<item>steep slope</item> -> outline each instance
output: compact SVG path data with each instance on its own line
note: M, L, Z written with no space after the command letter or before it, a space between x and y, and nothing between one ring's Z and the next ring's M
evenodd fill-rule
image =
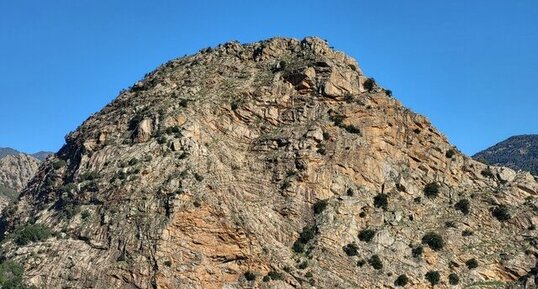
M458 278L460 288L473 284L492 286L519 279L533 281L537 240L536 221L538 183L530 174L484 165L461 154L423 117L408 110L363 74L354 60L316 38L299 40L278 38L246 45L233 42L164 64L129 89L67 136L67 143L55 157L49 159L23 193L18 203L3 212L2 223L6 236L2 246L5 258L24 264L26 281L44 288L379 288L407 282L411 288L430 288L426 275L435 284L436 271L440 273L440 288L446 288Z
M537 176L538 176L538 135L520 135L518 136L513 136L497 144L474 155L473 158L480 160L492 165L504 166L519 170L526 170Z

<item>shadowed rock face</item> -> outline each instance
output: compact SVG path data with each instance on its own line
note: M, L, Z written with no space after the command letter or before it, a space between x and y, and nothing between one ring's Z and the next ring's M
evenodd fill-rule
M520 135L511 137L489 148L474 155L473 158L483 161L489 164L500 166L506 166L516 170L523 170L531 172L533 175L538 176L538 135Z
M510 282L528 274L535 264L536 231L527 229L538 222L536 215L538 184L530 174L499 167L488 168L453 149L452 145L423 117L408 110L365 77L354 60L314 37L300 40L277 38L251 44L229 43L166 63L130 88L68 136L66 145L43 165L18 202L2 219L7 238L3 245L4 256L25 263L25 277L30 283L49 288L372 288L391 287L398 276L406 273L411 288L431 288L424 276L429 271L440 271L440 288L448 287L448 274L457 273L461 286L491 281ZM21 246L12 241L11 234L31 221L51 228L55 237ZM465 262L475 258L479 267L469 270ZM422 254L412 254L421 243L425 243Z

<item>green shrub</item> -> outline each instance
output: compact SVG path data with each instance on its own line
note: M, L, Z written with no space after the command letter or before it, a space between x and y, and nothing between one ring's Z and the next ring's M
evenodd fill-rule
M244 276L247 281L251 281L255 280L256 276L255 274L249 271L248 271L244 273Z
M509 220L511 217L507 206L505 205L499 205L492 210L492 215L498 220L502 222Z
M374 206L377 208L382 208L383 210L387 210L388 204L388 195L383 193L380 193L374 197Z
M170 260L165 260L163 264L168 267L171 267L172 263Z
M18 263L14 261L7 260L0 263L0 288L4 288L23 289L28 287L24 285L23 280L23 276L24 270L23 266Z
M347 125L342 126L342 128L343 128L348 132L354 134L360 134L360 129L357 127L351 124Z
M454 285L460 284L459 283L459 278L457 274L453 273L451 273L448 277L449 284Z
M438 271L430 271L425 274L425 277L428 282L429 281L432 286L433 286L439 283L440 279L440 275Z
M363 229L365 230L361 230L358 235L359 240L363 241L368 243L369 242L373 239L377 231L369 229Z
M376 84L376 82L374 78L367 78L363 85L364 89L370 92L375 88Z
M362 260L357 261L357 266L359 267L363 267L366 263L366 261L361 259Z
M315 214L319 214L323 212L326 208L328 204L328 200L318 200L313 206L314 215Z
M334 114L336 115L331 115L329 118L334 124L335 125L339 127L343 125L343 122L345 118L346 117L340 114Z
M296 240L293 245L292 248L293 251L297 253L303 253L305 250L305 244L300 241L301 240Z
M99 174L98 173L94 171L95 172L86 172L80 175L81 182L82 181L89 181L94 180L99 178Z
M311 272L307 272L305 275L306 278L312 278L313 277L313 273Z
M58 159L54 161L53 160L52 165L54 170L57 170L67 165L66 161L61 159Z
M377 255L373 255L368 261L368 262L374 269L379 270L383 268L383 264L379 256Z
M282 280L283 278L282 274L276 271L272 270L273 271L267 272L269 273L265 276L269 278L268 282L270 280Z
M478 261L474 258L467 260L466 263L465 263L469 270L470 269L474 269L478 267Z
M343 251L349 256L357 256L358 254L358 248L356 244L352 243L350 243L343 247Z
M28 244L32 242L36 242L41 241L48 239L51 235L50 230L46 227L42 225L38 224L30 224L18 228L12 233L12 237L14 241L17 245L23 246Z
M310 240L314 238L318 231L318 230L317 226L313 225L314 226L308 226L303 228L303 230L300 235L300 241L305 244L309 242Z
M445 155L447 158L451 158L455 155L455 151L454 149L450 149L446 151Z
M434 232L428 232L423 236L422 241L423 244L427 244L431 249L437 251L441 250L444 246L444 242L441 236L438 234Z
M392 97L393 94L391 90L390 89L386 89L384 90L387 96Z
M405 274L401 274L403 275L398 276L394 283L395 286L400 286L402 287L408 284L409 280L409 279Z
M437 182L433 182L428 184L427 184L424 189L424 193L426 197L430 198L434 198L438 196L439 194L439 189L440 187L438 183Z
M458 201L454 206L455 209L460 211L465 215L469 214L470 210L470 202L466 199L462 199Z
M422 256L423 252L423 247L420 245L414 248L412 248L412 256L416 258L418 258Z

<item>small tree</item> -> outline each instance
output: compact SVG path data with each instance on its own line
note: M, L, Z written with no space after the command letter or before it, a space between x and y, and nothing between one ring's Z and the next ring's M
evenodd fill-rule
M470 269L474 269L478 267L478 261L474 258L467 260L466 263L465 263L469 270Z
M492 210L492 215L501 222L503 222L509 220L511 217L507 206L505 205L499 205Z
M318 200L313 206L314 215L315 214L319 214L323 212L326 208L328 204L328 201L326 200Z
M424 189L424 193L426 197L430 198L434 198L438 196L439 194L439 189L440 187L438 183L437 182L433 182L428 184L427 184Z
M379 270L383 268L383 264L379 256L377 255L373 255L368 261L368 262L374 269Z
M255 280L256 277L255 274L249 271L248 271L244 273L245 278L247 281L251 281Z
M412 249L412 256L416 258L418 258L422 256L423 252L423 247L420 245Z
M374 206L377 208L382 208L383 210L387 210L388 204L388 195L383 193L380 193L374 197Z
M470 202L466 199L462 199L458 201L454 206L455 209L460 211L465 215L469 214L470 210Z
M440 273L437 271L430 271L425 274L426 281L427 280L432 286L432 287L438 284L440 280Z
M358 248L356 244L352 243L350 243L343 247L343 251L349 256L357 256L358 254Z
M359 232L358 237L360 241L369 242L372 240L376 233L376 231L369 229L364 229Z
M423 244L427 244L431 249L437 251L441 250L444 246L444 242L441 236L438 234L434 232L428 232L423 236L422 241Z
M454 285L460 284L459 283L459 278L457 274L453 273L451 273L448 277L449 284Z
M370 92L371 91L374 89L377 84L374 78L369 78L367 79L366 79L363 85L364 89Z
M394 283L396 287L397 286L401 286L402 287L408 284L409 280L407 276L405 274L401 274L403 275L398 276Z

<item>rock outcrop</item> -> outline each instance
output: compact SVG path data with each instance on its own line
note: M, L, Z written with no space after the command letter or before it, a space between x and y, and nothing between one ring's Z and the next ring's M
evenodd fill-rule
M133 86L67 136L67 144L39 170L16 204L5 210L2 219L4 257L24 264L26 282L45 288L394 288L405 280L408 288L430 288L437 271L440 275L438 288L462 288L473 285L485 288L516 282L533 284L538 243L536 227L538 182L531 174L500 167L489 167L460 153L425 118L410 111L362 72L354 59L330 48L325 41L315 38L300 40L277 38L246 45L232 42L166 63ZM40 235L25 243L18 234L30 225L40 229Z

